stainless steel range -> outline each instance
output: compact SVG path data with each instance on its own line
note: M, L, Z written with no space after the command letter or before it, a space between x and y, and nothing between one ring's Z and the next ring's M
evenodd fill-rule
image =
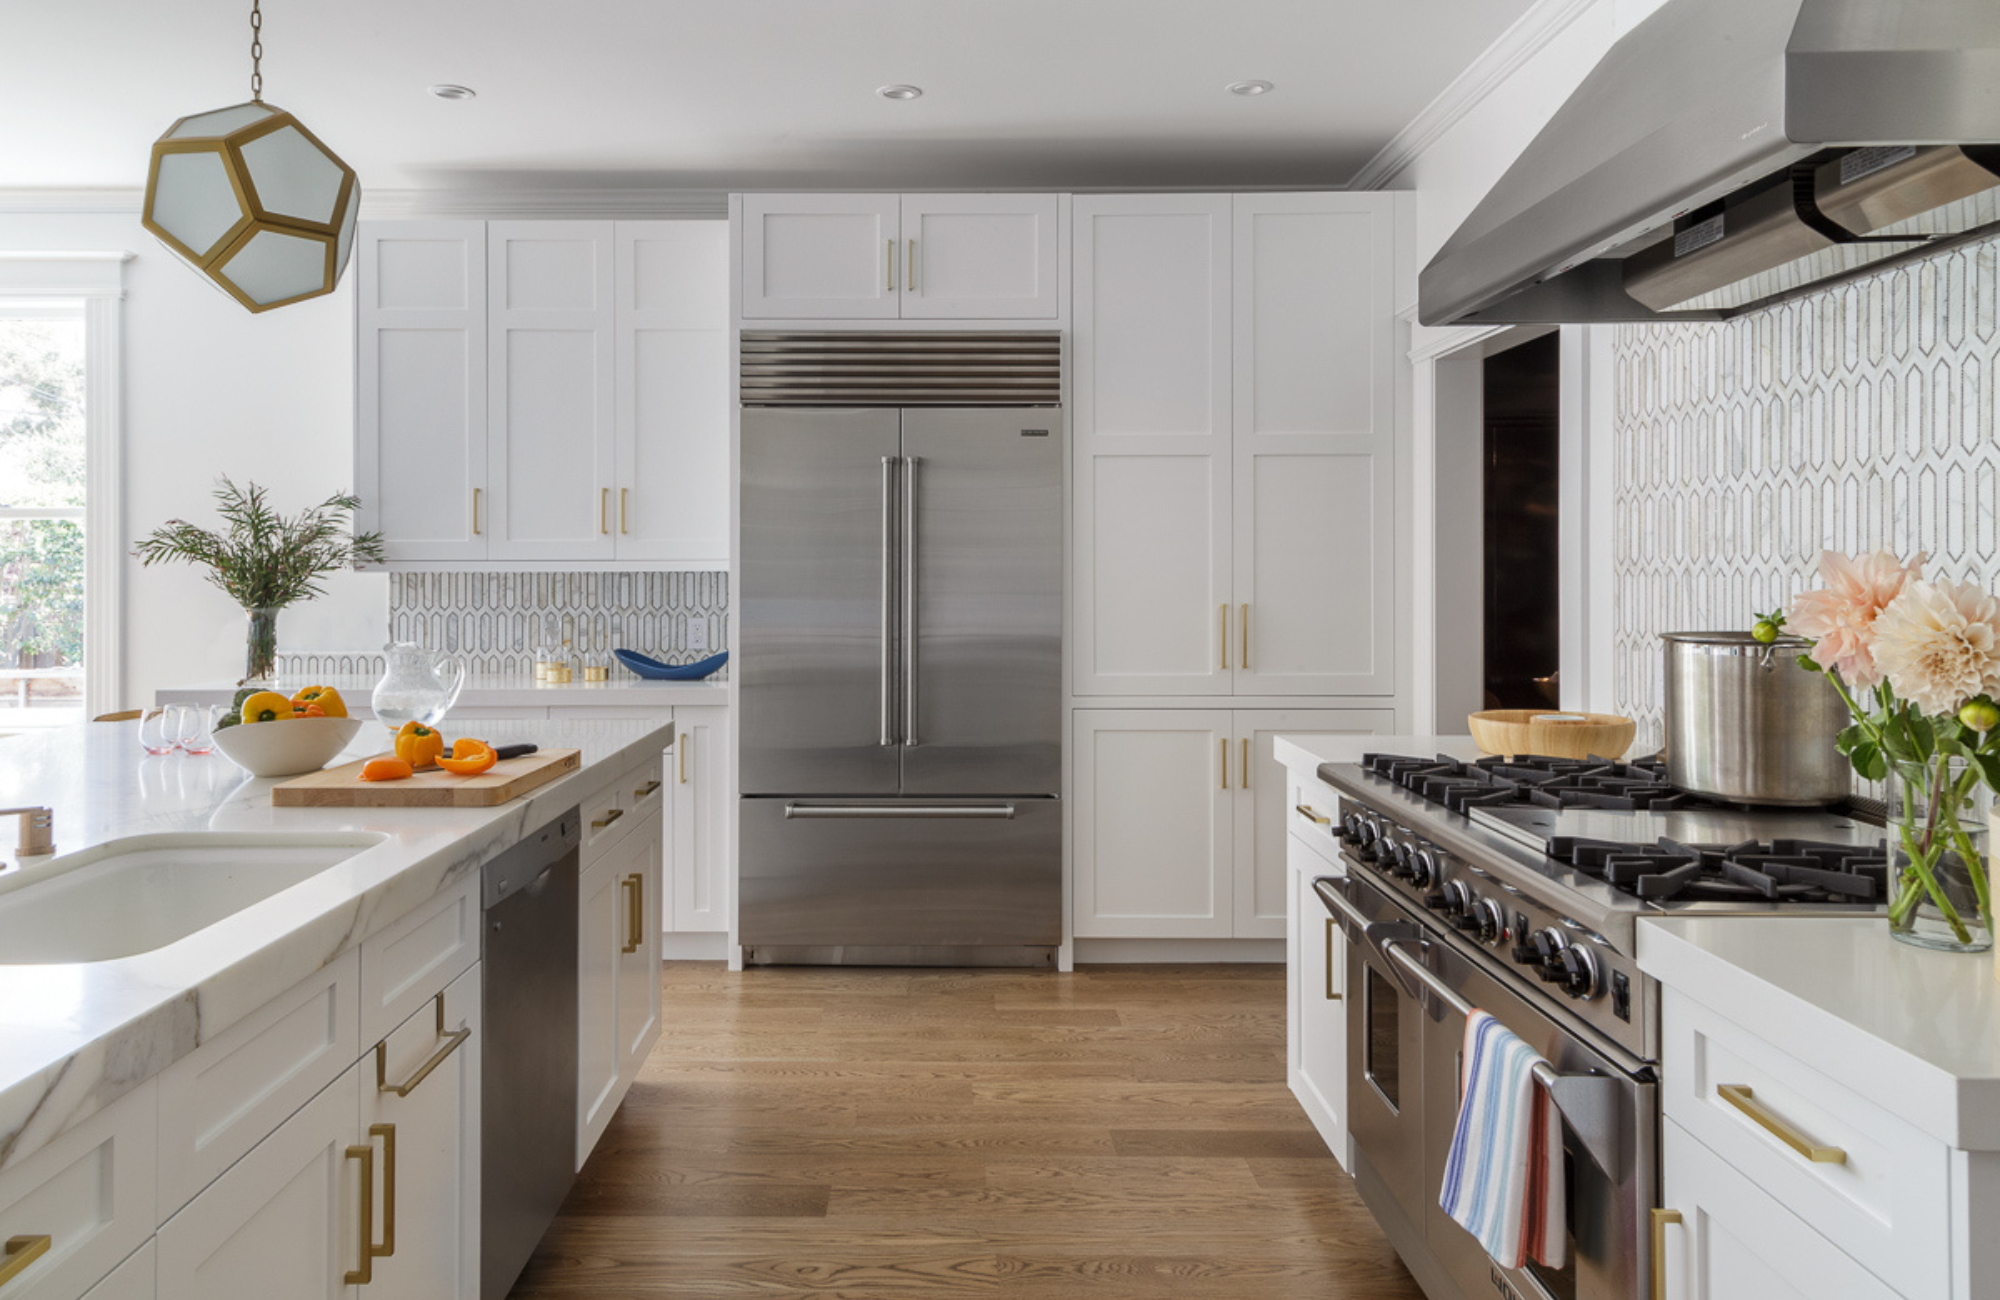
M1673 789L1656 763L1367 755L1360 764L1324 764L1318 774L1340 794L1339 841L1349 875L1315 882L1348 939L1348 1103L1357 1185L1431 1300L1498 1295L1556 1300L1624 1300L1643 1293L1648 1259L1647 1215L1657 1203L1659 989L1636 966L1636 921L1648 914L1879 910L1886 872L1881 829L1836 812L1731 809ZM1536 1074L1565 1118L1570 1260L1563 1269L1502 1270L1436 1205L1458 1102L1464 1015L1475 1006L1496 1016L1551 1063Z

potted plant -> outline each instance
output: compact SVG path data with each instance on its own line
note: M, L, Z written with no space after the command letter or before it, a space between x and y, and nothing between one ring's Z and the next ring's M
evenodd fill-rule
M275 682L276 616L285 606L325 594L319 580L329 573L385 559L380 533L351 534L351 519L361 502L353 494L337 494L288 518L268 505L266 489L252 482L241 488L225 475L214 493L226 530L218 533L174 518L137 543L135 554L146 566L164 562L188 562L207 566L207 579L243 607L248 620L246 671L239 686L263 686Z

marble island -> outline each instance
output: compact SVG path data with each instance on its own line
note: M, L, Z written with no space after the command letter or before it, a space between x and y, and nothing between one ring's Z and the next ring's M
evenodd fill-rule
M54 809L55 857L17 861L10 846L0 858L0 893L30 892L74 863L74 854L134 837L194 833L362 832L380 838L354 855L173 944L128 958L75 964L10 965L0 950L0 1171L19 1162L428 900L467 881L483 863L672 743L673 724L658 720L549 719L481 720L477 734L497 744L523 742L582 750L582 770L497 808L273 808L270 780L252 778L220 754L148 756L137 746L132 723L98 723L0 741L0 806L43 805ZM382 751L383 735L365 727L340 762ZM0 842L12 843L11 828L0 828Z
M469 675L454 708L454 715L463 718L492 711L514 713L525 710L566 709L661 709L679 706L720 706L728 704L727 665L719 675L696 681L644 681L620 665L613 668L610 681L586 682L578 675L568 683L541 682L526 673ZM328 685L339 691L357 715L366 714L379 674L326 676L281 683L287 693L309 684ZM229 683L213 682L158 690L156 704L227 703L238 689Z

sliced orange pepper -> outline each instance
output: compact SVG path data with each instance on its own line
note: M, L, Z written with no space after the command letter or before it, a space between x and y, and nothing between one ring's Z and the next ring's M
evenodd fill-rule
M322 718L328 716L318 704L307 703L303 704L294 702L292 716L296 718Z
M415 774L411 763L399 758L384 757L367 761L360 774L360 779L366 781L388 781L410 778Z
M436 760L438 766L447 772L457 775L476 775L493 767L497 761L497 752L483 742L469 738L461 738L456 743L450 757L439 756Z
M444 750L444 740L441 734L428 726L412 721L404 725L397 735L394 746L396 756L410 764L412 768L426 766L435 762Z

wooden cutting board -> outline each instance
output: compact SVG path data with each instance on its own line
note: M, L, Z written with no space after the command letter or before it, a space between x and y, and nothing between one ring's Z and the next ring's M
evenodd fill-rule
M366 759L297 777L272 787L272 801L275 806L306 807L481 807L499 805L580 768L580 751L575 749L546 749L522 757L503 760L477 776L457 776L429 767L404 780L366 782L358 779Z

